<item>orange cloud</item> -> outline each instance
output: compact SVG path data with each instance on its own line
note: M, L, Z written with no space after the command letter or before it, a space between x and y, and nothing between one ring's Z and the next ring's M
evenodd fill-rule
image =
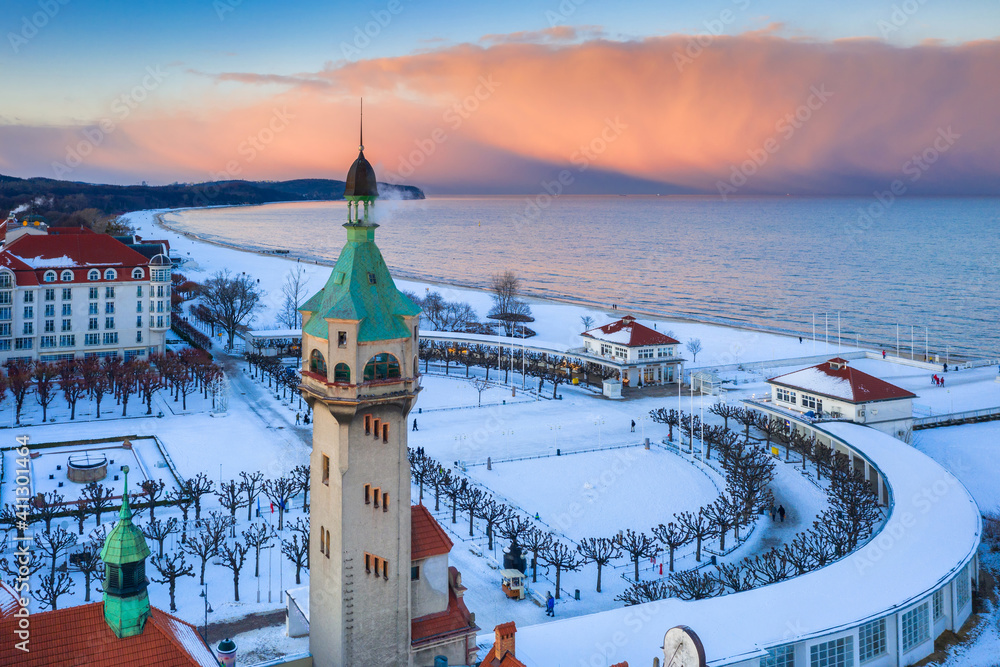
M601 191L601 175L618 174L615 188L627 188L628 178L646 189L716 192L725 183L742 193L865 193L916 172L910 192L998 192L1000 127L994 120L1000 96L994 80L1000 68L1000 41L983 41L953 46L929 43L902 49L872 40L844 40L828 43L784 39L766 31L729 37L675 35L628 42L595 39L569 44L549 40L573 39L570 33L489 41L489 46L462 45L408 56L329 65L320 72L293 76L246 73L217 74L219 95L210 100L193 100L184 114L140 108L73 170L71 178L91 178L91 174L119 180L202 180L225 174L245 178L341 177L356 153L357 97L365 96L368 154L382 176L426 186L430 191L538 191L541 182L567 169L585 190ZM0 165L6 170L31 164L39 175L52 175L52 163L64 160L67 147L80 140L80 128L0 127ZM268 93L253 103L228 104L224 91L230 86L254 86Z

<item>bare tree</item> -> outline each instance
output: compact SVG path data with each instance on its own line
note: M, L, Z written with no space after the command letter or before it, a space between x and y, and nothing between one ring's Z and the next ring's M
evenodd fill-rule
M310 488L310 482L311 472L309 464L301 464L291 469L290 474L298 486L298 488L303 494L303 511L309 513L308 495Z
M660 524L652 529L653 534L660 542L664 544L669 555L669 571L674 572L674 556L676 549L680 548L691 541L692 536L686 527L680 520L666 524Z
M487 494L482 490L467 484L465 489L458 498L458 502L461 509L469 513L469 536L474 537L474 518L481 513L484 504L487 498Z
M162 479L155 480L147 479L140 484L141 491L145 494L150 512L150 521L155 520L155 505L163 494L166 486Z
M235 537L235 532L236 514L237 510L245 506L246 501L241 488L237 482L231 481L221 483L219 488L215 492L219 499L220 505L229 511L232 519L231 524L231 537Z
M297 490L298 486L294 479L288 476L283 476L273 479L267 480L263 483L262 490L272 503L277 506L278 512L278 531L283 530L283 519L287 503Z
M166 497L168 501L173 504L181 510L183 519L181 526L181 539L182 543L186 541L186 532L190 510L194 503L194 500L186 483L179 488L169 491Z
M722 592L719 582L711 574L703 573L697 570L690 570L672 574L667 585L671 596L684 600L698 600L712 597Z
M9 360L6 365L7 369L6 385L10 390L15 402L16 418L16 424L20 426L20 418L24 401L32 386L32 370L34 362L30 360Z
M490 289L494 304L490 312L490 316L519 315L530 316L530 309L525 302L520 300L521 288L521 281L510 269L492 275L490 282ZM515 322L510 319L504 319L500 322L506 336L512 336L514 332Z
M679 425L681 416L678 411L665 408L650 410L650 417L654 422L663 424L669 426L668 439L673 441L673 428Z
M90 513L90 504L88 500L83 497L72 503L70 512L78 524L78 532L81 536L84 531L84 523L87 517Z
M685 345L686 349L692 354L692 363L696 362L696 358L698 353L702 350L702 341L698 338L690 338Z
M170 612L176 612L175 595L176 582L183 576L194 576L194 567L186 562L184 551L176 551L165 557L155 557L151 559L154 566L161 575L160 579L152 578L153 582L169 585Z
M736 593L752 589L755 584L755 578L752 571L746 567L745 563L741 562L734 563L724 563L717 566L715 577L721 587L727 588Z
M563 543L558 541L553 541L541 554L543 561L556 569L556 580L555 584L556 590L555 598L560 599L561 575L562 571L575 571L579 569L583 562L576 551L570 548Z
M207 530L203 528L181 544L181 549L193 556L197 556L200 560L200 585L204 585L205 581L204 577L207 560L218 554L219 540Z
M85 584L85 602L91 601L91 583L95 578L99 581L103 577L104 569L104 563L100 557L101 548L96 542L89 542L84 546L83 550L75 554L76 566L84 576Z
M199 472L196 476L185 481L184 485L184 489L189 496L193 499L196 520L200 520L201 506L201 500L203 496L214 492L214 482L203 472Z
M35 394L36 400L42 408L43 413L41 418L43 423L47 421L47 408L55 399L57 395L56 386L56 380L58 373L56 366L47 362L36 362L33 372L35 384Z
M83 487L82 493L82 497L86 498L90 506L91 512L95 514L96 521L96 525L100 526L102 513L112 505L113 490L96 481L89 483Z
M708 412L717 416L723 419L724 423L723 427L728 430L728 420L734 417L739 408L730 404L724 402L720 402L714 404L707 409Z
M506 505L491 497L487 497L483 502L477 514L486 524L486 531L489 550L493 551L494 533L494 528L497 524L502 523L511 512L510 508Z
M703 508L704 514L715 527L720 539L719 551L725 551L725 540L728 530L735 525L739 518L742 507L730 496L724 493L712 503Z
M696 541L696 561L701 563L701 556L702 542L706 539L714 534L714 526L701 508L697 513L689 512L684 512L676 516L678 521Z
M172 534L179 532L178 523L176 517L172 517L166 520L155 520L151 519L141 531L146 538L157 542L158 546L158 557L163 558L164 544L165 540Z
M71 592L75 585L68 572L63 571L47 575L43 575L40 579L39 584L31 589L30 594L45 608L54 610L58 609L57 603L59 598L63 595Z
M264 474L260 471L246 472L248 471L240 471L241 480L240 485L242 492L246 494L248 511L247 520L252 521L252 508L254 499L260 494Z
M746 567L750 569L757 581L762 585L773 583L786 579L793 575L793 569L780 550L772 549L752 559L745 559Z
M480 377L474 377L469 380L469 383L476 392L477 390L478 400L478 407L481 407L482 393L491 386L489 381Z
M624 533L621 533L615 537L616 544L626 553L628 553L634 565L635 582L639 580L639 567L638 563L641 558L653 558L663 551L653 538L643 533L638 533L628 528Z
M29 579L45 568L46 562L35 550L29 550L27 558L23 556L12 556L12 561L8 561L6 557L0 557L0 567L6 576L8 582L14 590L18 590L20 586L19 582Z
M883 515L878 499L862 471L856 468L855 470L836 475L832 478L828 496L830 503L830 513L835 519L846 542L845 553L853 551L864 538L870 535L875 526L881 521Z
M305 289L308 282L305 272L301 265L297 265L287 273L281 289L283 300L277 319L281 324L290 329L297 329L302 327L302 319L298 309L305 299L306 295Z
M232 348L238 328L252 321L255 312L259 309L261 300L265 293L259 286L257 281L245 273L232 274L227 268L213 275L204 285L203 301L213 320L226 332L228 341L227 348Z
M584 331L590 330L594 327L595 321L593 317L589 315L585 315L580 317L582 327Z
M222 564L233 572L234 592L234 598L235 602L240 602L239 587L239 578L240 572L244 564L250 545L234 539L231 543L222 545L220 551L220 559Z
M504 520L502 524L498 526L497 531L501 537L508 541L512 542L516 541L520 542L525 534L532 528L533 524L525 517L512 511Z
M281 552L296 566L296 584L301 584L301 571L305 565L309 548L309 541L307 537L303 537L300 541L300 533L293 533L290 540L281 540Z
M77 543L77 535L67 531L61 527L57 527L54 531L45 531L40 534L36 534L34 542L37 549L45 556L50 559L50 571L53 577L55 576L57 561L60 556L66 554L70 548Z
M533 527L523 534L522 544L527 550L532 552L533 556L531 563L532 575L532 583L537 583L537 563L540 555L548 549L553 540L553 535L549 532L545 532L536 527Z
M597 566L597 579L596 592L601 593L602 567L621 555L621 550L613 539L603 538L584 538L577 546L577 550L581 555L583 563L594 562Z
M274 535L263 522L251 525L247 530L242 531L242 535L247 544L253 548L255 553L255 577L259 577L260 553L261 549L265 548L273 540Z
M615 600L624 602L626 606L631 606L664 599L670 597L670 591L666 583L662 581L640 581L632 583L630 587L614 598Z
M65 497L55 491L44 493L39 493L33 500L34 508L39 521L44 522L46 532L51 531L51 522L55 515L62 511L62 503Z

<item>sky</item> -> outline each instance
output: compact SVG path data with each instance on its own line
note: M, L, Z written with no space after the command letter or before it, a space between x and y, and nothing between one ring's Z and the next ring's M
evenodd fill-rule
M1000 122L1000 3L990 0L853 0L804 2L753 0L665 1L529 0L446 2L395 0L364 2L229 0L100 0L5 0L0 9L0 174L112 183L163 183L234 179L343 178L357 153L359 102L364 97L366 154L381 180L418 185L430 193L564 193L859 194L900 191L922 194L1000 194Z

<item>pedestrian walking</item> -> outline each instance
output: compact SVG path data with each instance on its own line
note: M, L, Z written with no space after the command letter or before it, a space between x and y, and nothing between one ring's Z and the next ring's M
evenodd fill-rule
M636 422L633 420L631 420L631 432L633 432L634 434L635 430Z
M937 385L938 381L938 377L937 374L933 374L932 377L932 383L933 385Z
M774 504L772 504L770 508L770 516L772 521L775 521L777 512L777 510Z
M297 412L295 418L296 419L295 423L296 425L300 425L301 417L300 413Z
M882 352L882 356L883 360L886 359L886 352L883 348Z
M799 336L798 339L799 339L799 343L802 344L803 340L802 336Z
M418 431L418 429L416 417L413 421L412 431Z
M942 388L945 384L945 380L944 376L941 376L940 379L940 385Z
M786 511L782 504L778 509L778 513L780 518L780 522L784 522Z
M546 615L554 618L554 599L550 591L549 593L548 591L546 601Z

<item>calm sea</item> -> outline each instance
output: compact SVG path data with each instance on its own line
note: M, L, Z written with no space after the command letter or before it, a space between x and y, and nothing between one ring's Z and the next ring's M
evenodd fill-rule
M379 201L379 246L395 275L477 287L485 285L491 273L508 267L522 277L527 292L603 306L613 303L648 312L811 335L814 315L821 333L827 313L834 332L839 311L843 337L894 348L898 323L902 347L908 348L912 326L922 354L925 326L932 351L973 357L1000 356L998 321L1000 296L1000 198L903 198L885 207L874 198L745 197L722 201L716 197L680 196L563 196L536 208L523 196L436 197L421 201ZM182 211L166 217L173 227L204 238L260 250L286 249L293 256L334 262L343 243L346 203L330 202Z

